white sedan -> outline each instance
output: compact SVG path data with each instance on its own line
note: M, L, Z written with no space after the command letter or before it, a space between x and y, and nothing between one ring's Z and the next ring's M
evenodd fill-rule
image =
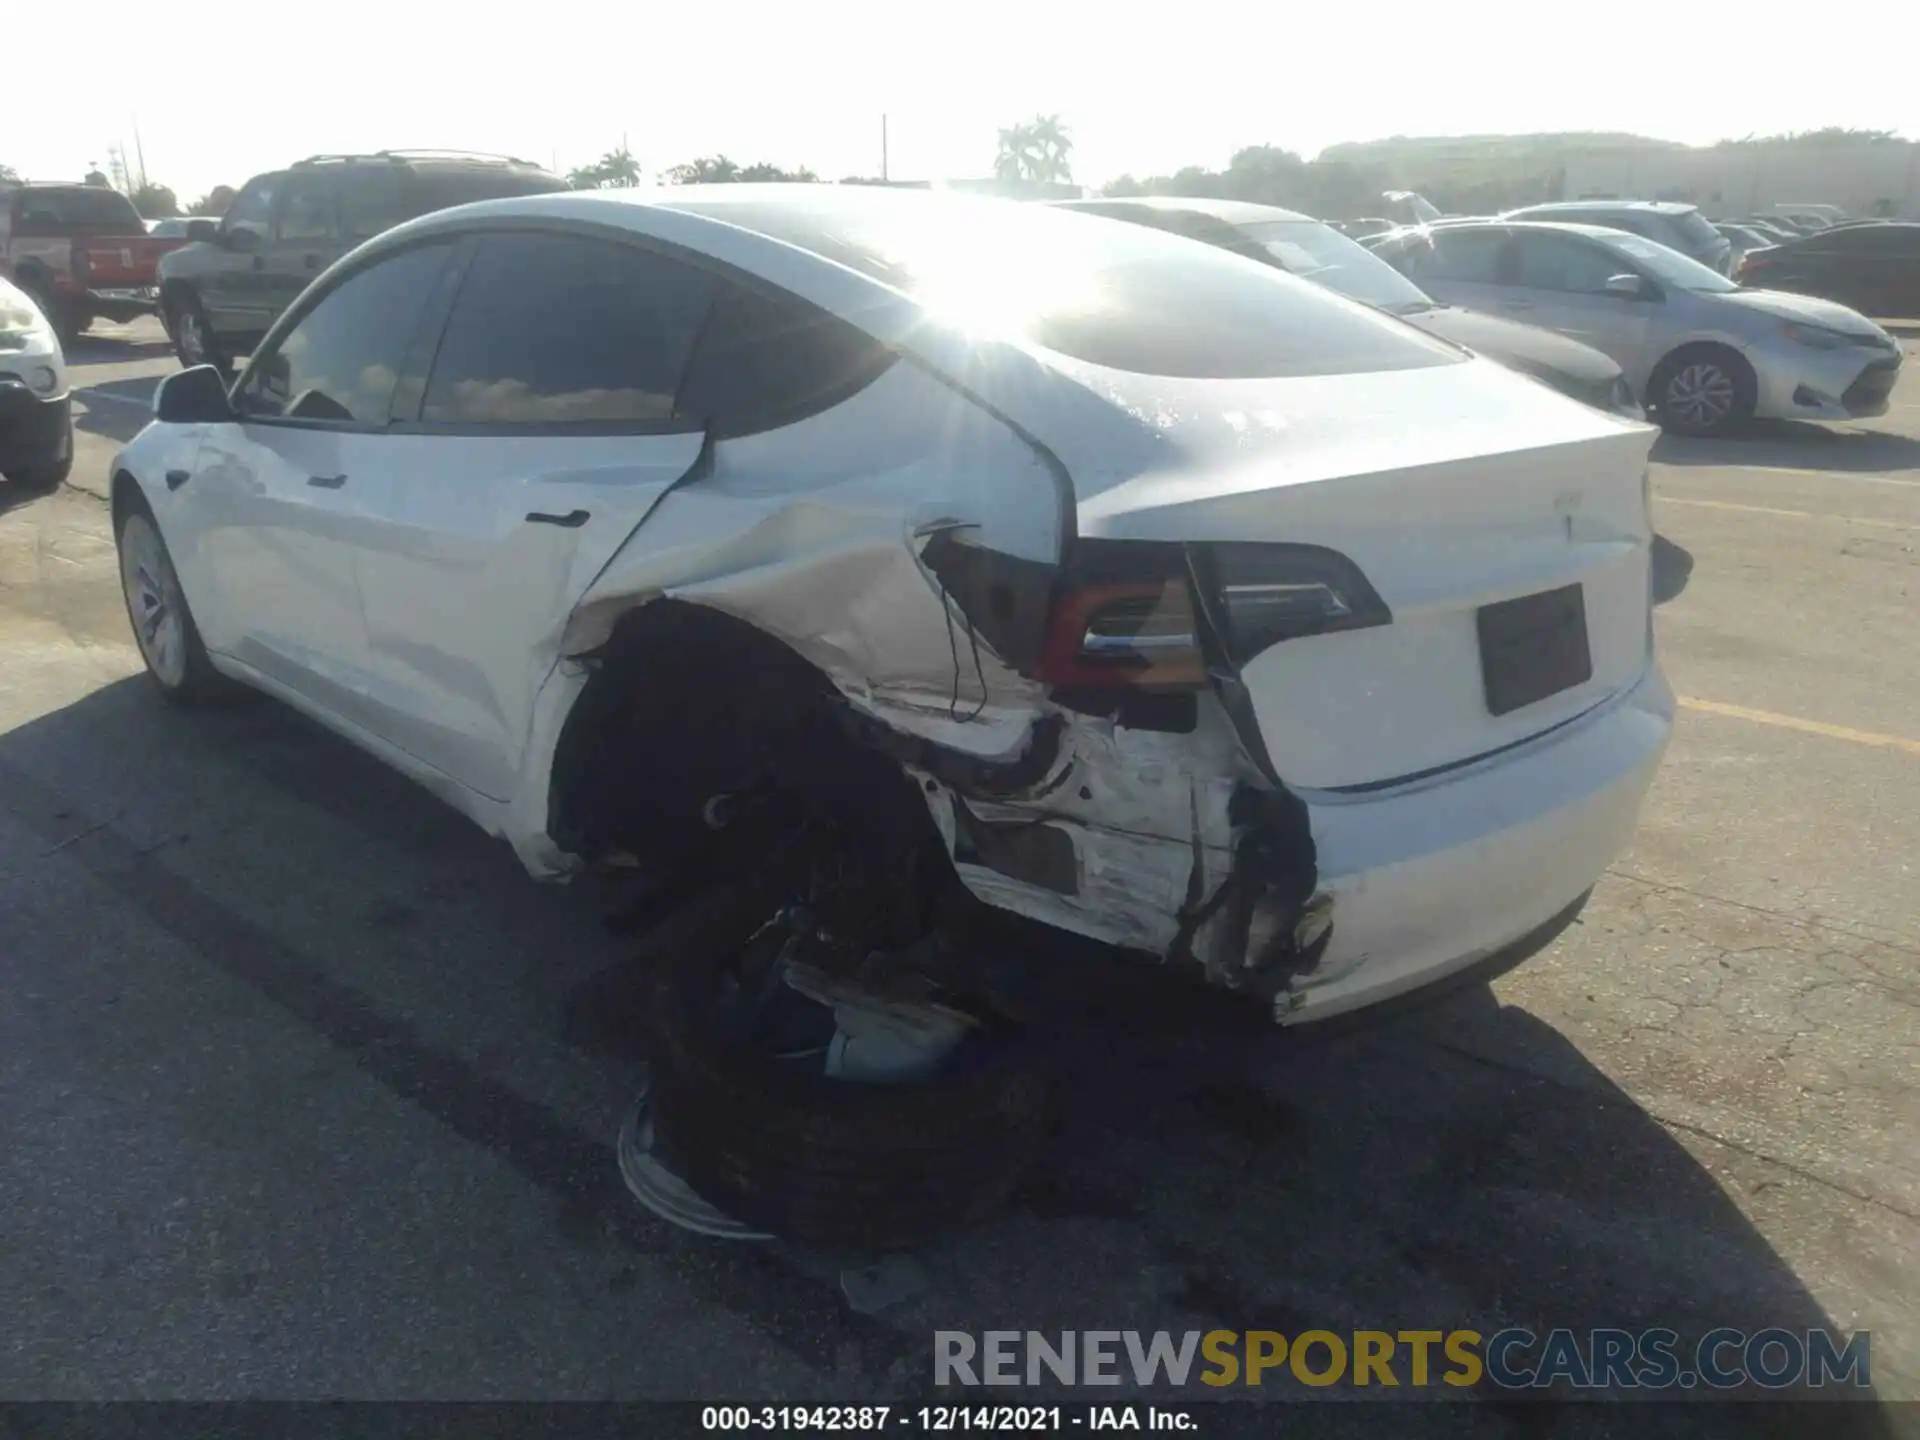
M1039 206L870 188L740 186L531 197L459 207L390 230L326 271L274 328L230 392L204 367L162 382L155 420L115 460L112 493L128 607L148 667L165 696L192 702L240 684L276 695L413 777L501 837L542 878L682 851L716 821L713 800L769 782L832 798L990 905L1191 968L1301 1024L1525 957L1564 924L1631 833L1673 720L1649 622L1648 427L1606 415L1278 270L1164 233Z

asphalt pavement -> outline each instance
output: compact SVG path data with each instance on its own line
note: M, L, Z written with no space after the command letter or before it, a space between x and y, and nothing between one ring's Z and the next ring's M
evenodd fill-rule
M1877 1392L1920 1400L1920 651L1920 373L1905 378L1890 415L1855 427L1769 426L1743 439L1658 446L1659 641L1684 709L1638 835L1565 937L1497 985L1360 1034L1311 1046L1141 1036L1076 1055L1057 1152L1002 1220L914 1257L920 1283L875 1315L847 1303L847 1258L702 1240L659 1223L627 1198L611 1147L643 1058L605 1000L629 983L625 946L604 932L585 893L528 882L507 851L405 781L271 702L200 717L171 712L147 688L123 616L103 495L112 450L143 423L154 381L174 367L147 322L90 336L72 347L82 437L72 487L0 513L0 1390L6 1398L909 1398L929 1393L934 1330L1673 1327L1871 1329ZM1751 1433L1705 1411L1688 1433ZM1441 1425L1422 1409L1404 1433Z

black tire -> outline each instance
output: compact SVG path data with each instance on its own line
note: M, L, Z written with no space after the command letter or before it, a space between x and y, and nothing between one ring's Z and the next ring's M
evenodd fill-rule
M147 526L170 572L171 558L150 507L136 489L129 489L124 499L115 506L114 532L121 565L123 601L150 679L167 702L190 708L228 703L246 693L243 688L213 668L183 591L179 590L177 572L173 574L174 593L178 603L181 626L182 661L177 674L165 674L141 636L142 621L125 577L129 536L137 524Z
M1664 358L1652 373L1647 389L1647 407L1655 412L1662 427L1675 435L1702 437L1727 434L1751 422L1757 405L1757 378L1745 358L1725 346L1708 344L1683 347ZM1726 408L1722 410L1707 397L1726 396Z
M708 1200L744 1222L796 1240L835 1249L871 1252L903 1249L979 1221L1005 1202L1043 1148L1051 1128L1051 1068L1034 1035L1010 1029L982 1043L970 1062L926 1082L889 1085L843 1081L801 1071L743 1045L727 1043L710 1030L707 1016L730 963L789 893L777 874L719 885L680 911L650 938L647 947L656 967L649 1054L656 1133L686 1180Z
M164 325L173 349L184 369L204 364L213 365L224 376L232 377L233 361L219 345L218 338L207 319L204 309L194 293L182 290L167 299Z
M63 347L71 343L85 327L82 316L74 307L62 302L57 293L44 278L19 281L19 287L35 304L46 318Z

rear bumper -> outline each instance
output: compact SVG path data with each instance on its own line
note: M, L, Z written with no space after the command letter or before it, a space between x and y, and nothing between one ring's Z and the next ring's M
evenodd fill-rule
M1332 898L1333 929L1326 951L1312 971L1294 978L1280 1017L1285 1024L1305 1024L1372 1005L1453 976L1511 949L1575 905L1627 843L1671 732L1674 698L1656 662L1651 661L1635 688L1568 724L1484 762L1391 792L1352 796L1307 792L1306 799L1318 850L1321 891Z
M50 400L38 399L23 385L0 382L0 474L45 469L67 458L71 441L71 414L68 396Z

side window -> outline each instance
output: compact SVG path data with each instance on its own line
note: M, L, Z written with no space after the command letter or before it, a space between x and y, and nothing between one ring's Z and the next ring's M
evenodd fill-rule
M321 240L330 238L334 232L332 209L332 185L328 179L315 175L292 177L283 188L276 228L278 239L285 241Z
M657 425L673 421L676 393L715 288L712 277L680 262L612 242L566 235L523 233L482 236L456 299L428 380L421 418L427 423L501 425Z
M273 204L280 182L280 176L262 176L252 181L240 191L226 212L222 223L228 231L250 230L258 240L266 239Z
M256 358L235 399L242 416L261 418L278 417L334 421L376 426L387 423L389 403L409 347L453 248L443 243L407 250L361 270L327 292L280 340L278 346Z
M1416 273L1423 279L1492 285L1503 283L1500 271L1501 254L1507 243L1507 232L1494 230L1482 231L1442 230L1432 235L1432 250Z
M1602 248L1568 236L1548 233L1526 233L1517 236L1517 285L1528 288L1584 294L1605 294L1605 280L1632 268Z
M851 325L798 303L778 300L741 286L720 282L709 319L697 340L680 390L676 414L709 428L717 440L774 428L831 406L879 376L895 359L891 351Z
M351 244L371 238L411 217L415 211L408 205L407 175L396 169L369 169L347 173L340 179L339 202L341 236Z

